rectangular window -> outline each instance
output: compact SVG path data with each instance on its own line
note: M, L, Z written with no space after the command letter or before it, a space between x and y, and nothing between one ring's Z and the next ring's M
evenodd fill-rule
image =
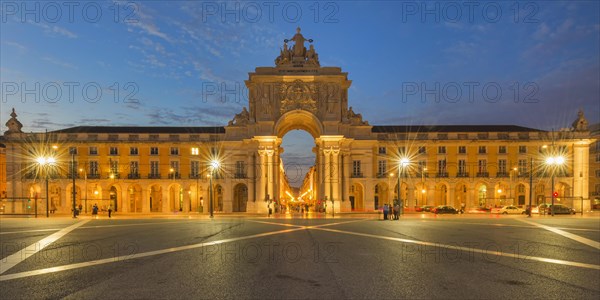
M72 155L76 155L78 154L77 147L69 147L69 154Z
M199 155L199 148L195 147L194 147L192 148L191 149L191 154L194 155Z
M135 134L130 134L129 136L129 140L132 141L138 141L139 139L139 135Z
M464 176L467 172L466 161L464 160L459 160L458 163L458 172L459 176Z
M500 159L498 162L498 173L501 175L507 174L507 168L506 170L507 165L507 161L504 159Z
M179 162L177 161L171 161L170 163L170 167L169 171L171 174L175 174L176 177L179 173Z
M110 172L113 176L114 175L118 174L118 161L116 160L110 160L109 162L110 168Z
M527 147L524 145L519 145L518 148L519 154L526 154L527 152Z
M600 178L600 170L595 170L595 176Z
M89 164L89 175L91 175L95 176L99 174L98 163L97 161L90 161Z
M460 154L464 154L468 153L466 151L466 146L459 146L458 149L458 153Z
M235 177L238 178L246 178L246 168L245 161L236 161L236 166Z
M507 149L506 146L499 146L498 153L501 154L505 154L507 153Z
M138 147L130 147L130 155L135 156L139 155L139 152Z
M381 154L386 154L386 147L379 147L378 149L378 153Z
M150 155L159 155L159 151L158 147L151 147L150 150Z
M177 147L171 147L170 150L170 155L179 155L179 148Z
M151 141L155 141L159 140L159 135L157 134L150 134L149 136L149 140Z
M98 148L96 147L89 147L89 155L98 155Z
M426 147L424 146L419 146L418 151L419 154L426 154Z
M444 159L442 160L438 160L438 176L441 177L445 177L447 173L446 168L446 160Z
M199 176L200 172L200 165L199 161L192 161L191 164L191 174L190 174L192 178L195 178Z
M463 140L467 140L468 138L468 134L458 134L458 139Z
M439 146L438 149L438 154L446 154L446 147L444 146Z
M150 175L154 177L155 177L159 175L159 162L157 161L151 161L150 164Z
M479 146L478 151L479 154L485 154L487 153L487 149L486 146Z
M596 156L595 162L596 160L596 162L600 162L600 153L597 153Z
M132 175L136 175L139 174L139 162L137 161L131 161L130 164L130 172L128 172Z
M109 150L109 155L118 155L118 147L110 147Z
M487 176L487 160L483 159L484 160L478 160L478 174L481 176Z
M526 175L527 171L527 160L525 159L519 159L518 162L518 171L520 175Z
M359 160L354 160L353 163L353 177L362 177L361 166L361 161Z
M427 169L426 165L426 161L425 160L421 160L419 161L418 162L418 167L421 172L425 172Z
M78 162L76 161L69 161L68 166L69 166L68 173L68 178L73 178L73 175L78 173ZM74 169L76 171L73 173Z
M378 175L379 177L383 177L386 176L387 170L387 161L385 160L379 160L378 163Z

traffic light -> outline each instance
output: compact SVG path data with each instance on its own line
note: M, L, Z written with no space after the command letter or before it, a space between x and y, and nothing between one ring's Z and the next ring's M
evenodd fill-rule
M553 191L553 197L556 198L557 198L559 194L556 190L554 193Z

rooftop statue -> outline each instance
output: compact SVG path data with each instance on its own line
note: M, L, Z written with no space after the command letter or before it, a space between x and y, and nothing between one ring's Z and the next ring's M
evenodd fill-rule
M283 47L280 51L280 56L276 57L275 64L278 66L302 66L306 65L319 66L318 54L316 52L313 45L311 44L308 51L304 45L307 40L310 44L314 41L311 39L306 39L301 33L300 27L297 27L297 33L290 39L285 39ZM294 45L290 48L288 48L288 42L294 41Z

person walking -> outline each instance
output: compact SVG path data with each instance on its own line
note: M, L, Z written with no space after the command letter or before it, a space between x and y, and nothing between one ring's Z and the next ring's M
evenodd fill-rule
M94 204L92 210L92 216L96 218L97 218L98 211L98 207L97 204Z
M384 204L383 209L384 220L387 220L388 219L388 215L389 209L388 204Z
M111 218L112 210L112 205L109 205L108 210L108 217Z
M394 218L395 220L399 220L400 206L397 202L394 207Z

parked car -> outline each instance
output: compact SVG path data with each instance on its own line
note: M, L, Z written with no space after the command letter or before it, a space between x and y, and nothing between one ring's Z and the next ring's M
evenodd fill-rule
M442 205L434 208L430 211L436 214L456 214L459 212L454 208L455 207Z
M435 206L423 205L425 206L417 207L415 210L418 212L431 212L431 209L435 208L433 207Z
M493 208L491 211L491 213L500 214L524 214L527 212L523 209L512 205L508 205L500 208Z
M576 213L574 209L571 208L561 204L556 204L552 205L549 205L548 209L547 214L553 214L551 213L558 214L574 214Z
M547 213L547 210L550 205L551 204L545 203L543 203L539 205L538 206L533 208L532 213L545 214Z

